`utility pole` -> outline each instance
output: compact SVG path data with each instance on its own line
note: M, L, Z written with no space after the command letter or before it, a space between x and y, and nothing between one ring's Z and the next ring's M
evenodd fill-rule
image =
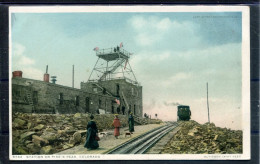
M74 66L73 64L72 77L72 88L74 88Z
M208 116L208 121L210 124L210 117L209 112L209 108L208 95L208 81L207 83L207 102Z

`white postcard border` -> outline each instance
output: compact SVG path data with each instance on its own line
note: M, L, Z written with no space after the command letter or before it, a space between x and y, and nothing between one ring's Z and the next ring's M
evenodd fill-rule
M249 7L247 6L100 6L96 5L97 6L26 6L13 6L9 8L9 80L9 129L10 133L9 138L9 156L10 160L248 160L251 158L250 121L250 28L249 20L250 22ZM242 12L242 110L243 144L243 154L165 154L143 155L115 155L93 154L77 155L73 154L69 155L13 155L12 151L12 86L11 82L12 76L12 43L11 39L12 34L11 25L11 13L62 13L65 12L69 13L82 12Z

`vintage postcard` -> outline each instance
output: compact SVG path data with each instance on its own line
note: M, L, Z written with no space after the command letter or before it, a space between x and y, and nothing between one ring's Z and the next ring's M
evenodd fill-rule
M10 51L10 84L10 160L17 160L168 160L193 159L204 160L245 160L250 159L250 96L249 7L244 6L61 6L16 6L9 9Z

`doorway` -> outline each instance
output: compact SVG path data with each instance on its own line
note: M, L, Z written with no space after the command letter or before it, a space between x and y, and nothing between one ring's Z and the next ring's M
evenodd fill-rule
M89 97L86 97L86 106L85 113L89 113L90 111L90 106L89 108L90 102L89 104L90 100Z

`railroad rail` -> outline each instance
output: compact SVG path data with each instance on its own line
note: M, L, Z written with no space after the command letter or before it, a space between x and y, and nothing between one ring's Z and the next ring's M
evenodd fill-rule
M150 148L165 135L172 130L178 126L178 123L176 122L172 122L174 123L168 123L165 125L152 130L133 139L107 152L107 154L143 154Z

